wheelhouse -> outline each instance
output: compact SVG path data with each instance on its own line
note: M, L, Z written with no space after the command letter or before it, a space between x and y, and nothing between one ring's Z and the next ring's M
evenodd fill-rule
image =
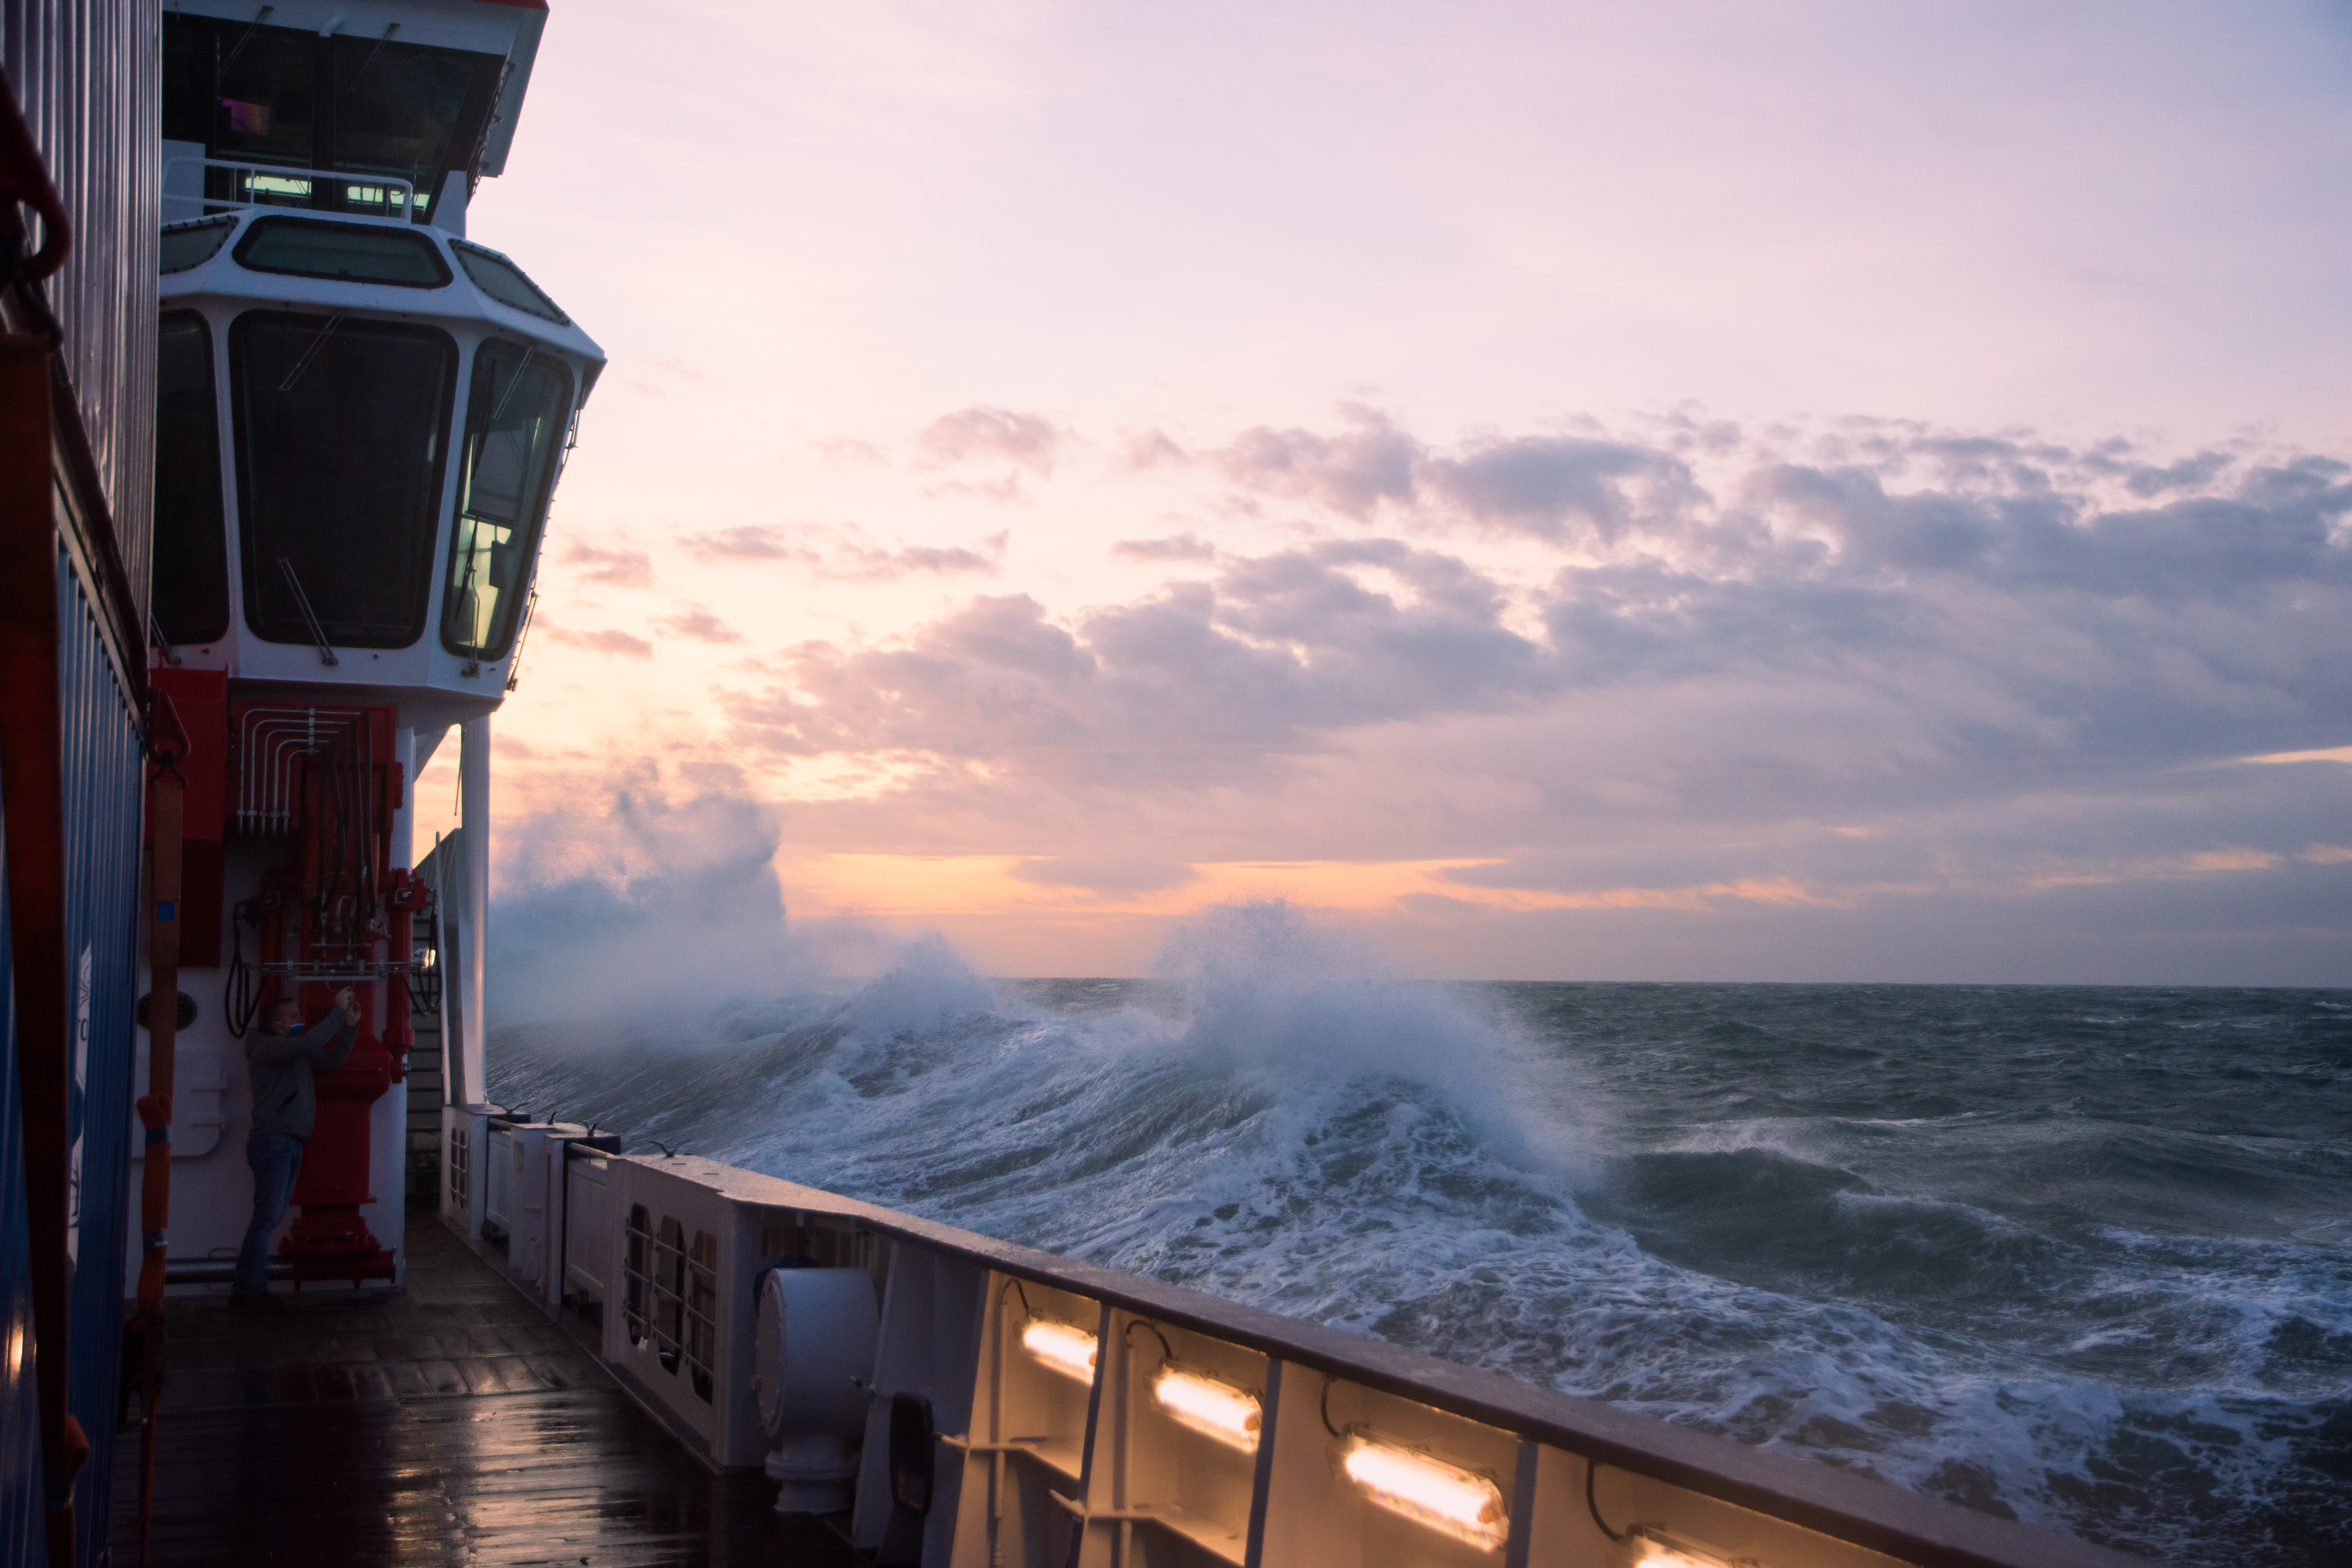
M163 235L154 623L175 659L249 679L345 681L444 694L452 718L502 697L521 634L545 519L579 412L603 364L603 354L543 289L506 256L404 217L362 217L254 206L170 225Z
M497 0L406 0L396 5L325 5L314 0L178 0L162 15L162 110L166 218L248 205L394 217L462 230L462 209L476 180L501 173L545 15L543 6Z

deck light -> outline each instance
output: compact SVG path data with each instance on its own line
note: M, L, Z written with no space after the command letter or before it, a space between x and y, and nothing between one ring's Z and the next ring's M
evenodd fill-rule
M1342 1470L1378 1505L1483 1550L1493 1551L1504 1544L1507 1531L1507 1511L1500 1489L1491 1479L1438 1459L1358 1435L1350 1440L1342 1458Z
M1165 1364L1152 1384L1157 1401L1177 1423L1248 1455L1257 1450L1263 1415L1258 1399L1223 1383Z
M1096 1365L1097 1343L1096 1336L1068 1324L1044 1319L1032 1320L1023 1331L1022 1341L1024 1349L1045 1367L1084 1384L1092 1384Z
M1628 1568L1733 1568L1727 1560L1648 1526L1634 1526L1627 1536Z

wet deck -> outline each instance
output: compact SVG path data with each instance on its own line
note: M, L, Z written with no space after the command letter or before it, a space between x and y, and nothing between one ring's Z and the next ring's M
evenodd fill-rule
M599 1568L642 1564L833 1565L863 1561L820 1522L775 1516L772 1484L758 1475L712 1476L619 1390L587 1352L431 1217L411 1223L405 1290L359 1298L338 1287L310 1287L286 1314L231 1316L221 1303L172 1303L172 1366L159 1432L152 1561L158 1564L588 1564ZM114 1562L137 1563L138 1443L128 1431L116 1447Z

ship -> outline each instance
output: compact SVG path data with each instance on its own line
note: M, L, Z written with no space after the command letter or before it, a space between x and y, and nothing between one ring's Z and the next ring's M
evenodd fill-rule
M0 802L5 827L5 1063L0 1063L0 1554L8 1563L442 1562L923 1563L928 1568L1467 1568L1471 1564L1689 1568L2050 1568L2133 1561L2090 1544L1488 1372L761 1173L491 1103L488 1090L491 723L519 679L551 503L605 355L518 258L467 230L471 196L506 168L549 13L541 0L65 0L4 13L0 277ZM348 988L360 1017L352 1056L318 1078L318 1117L267 1270L289 1310L234 1318L222 1300L251 1205L246 1040L264 1005L292 999L313 1019ZM416 842L415 780L448 744L459 750L461 826L431 847Z

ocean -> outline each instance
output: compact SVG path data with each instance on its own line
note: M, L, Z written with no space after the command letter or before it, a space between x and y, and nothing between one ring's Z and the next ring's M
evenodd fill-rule
M657 1022L522 1025L493 1037L493 1098L653 1142L1417 1348L2176 1563L2286 1565L2352 1562L2352 991L1764 984L1446 984L1400 981L1276 908L1227 911L1179 938L1160 979L987 982L933 941L862 986L809 984Z

